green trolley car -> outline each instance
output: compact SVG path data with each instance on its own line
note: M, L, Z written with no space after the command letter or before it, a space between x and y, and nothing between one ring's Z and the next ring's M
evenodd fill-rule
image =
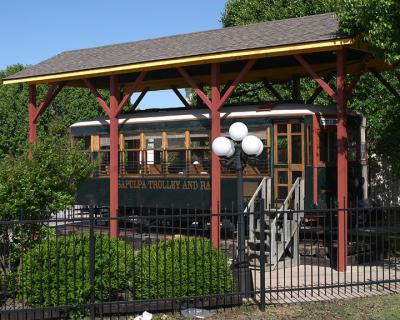
M121 115L119 119L120 130L119 149L119 201L121 207L170 208L210 209L211 203L210 165L211 161L210 118L208 109L175 108L143 111ZM287 103L275 104L236 106L227 106L221 110L221 131L224 135L233 122L240 121L247 125L250 133L259 137L264 142L264 150L255 163L244 167L244 192L247 199L251 197L264 176L272 179L272 205L277 208L286 198L295 180L299 177L305 178L304 207L309 208L314 206L325 207L336 205L337 171L336 106L321 106ZM109 124L106 117L74 123L70 129L73 139L83 141L83 146L97 164L97 168L92 177L82 184L78 191L77 204L88 204L92 202L100 206L109 206ZM348 118L349 201L367 198L367 173L366 120L361 114L351 113ZM235 177L233 171L221 168L221 209L235 208ZM319 134L318 146L313 138L314 134ZM317 192L317 202L313 193L315 184Z

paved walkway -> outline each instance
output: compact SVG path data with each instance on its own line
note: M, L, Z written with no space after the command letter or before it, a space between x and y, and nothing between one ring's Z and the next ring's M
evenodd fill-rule
M336 299L343 299L368 296L387 293L400 292L400 261L395 264L387 261L384 265L363 266L363 265L352 266L347 268L346 272L339 272L329 267L320 267L313 265L293 265L284 269L281 265L275 270L266 270L265 277L266 298L267 302L279 304L284 303L293 303L315 301L324 301ZM255 289L260 291L260 271L259 267L253 267L252 272Z

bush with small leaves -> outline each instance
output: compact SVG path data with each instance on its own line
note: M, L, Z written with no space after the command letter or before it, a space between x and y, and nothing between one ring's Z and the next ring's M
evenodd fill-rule
M21 287L20 297L29 305L45 307L50 306L71 305L76 306L89 302L91 289L90 282L90 252L89 235L70 235L63 237L53 237L34 246L24 254L20 275ZM95 270L94 285L95 301L114 300L120 291L126 288L128 268L131 268L133 257L133 251L124 241L103 236L95 236L95 255L94 264Z
M139 299L148 299L171 298L225 294L232 293L234 288L233 273L227 257L223 252L213 247L210 240L189 238L183 238L179 239L172 239L160 242L135 252L132 274L133 280L132 293L134 298Z

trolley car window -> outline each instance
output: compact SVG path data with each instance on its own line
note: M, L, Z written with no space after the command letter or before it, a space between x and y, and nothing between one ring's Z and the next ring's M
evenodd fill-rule
M142 163L142 157L140 149L140 137L138 136L126 136L124 137L125 145L125 155L126 153L125 162L125 169L126 173L131 174L140 173L141 161Z
M278 183L281 184L288 184L288 172L286 171L278 171Z
M100 150L98 158L99 160L99 174L102 175L107 175L109 174L110 154L110 141L109 137L100 137L100 141L99 146L100 144Z
M186 157L185 138L185 134L176 134L172 133L172 134L168 133L168 138L167 157L166 155L167 161L166 165L168 173L173 173L182 174L186 173Z
M162 137L161 132L160 134L148 136L145 137L146 141L145 145L146 147L145 158L146 156L145 162L147 165L147 170L148 174L153 175L157 175L162 174L163 170L162 166L163 152L161 148L162 146Z
M109 150L110 145L110 141L109 137L100 137L100 149L103 150Z
M336 132L334 131L323 131L322 133L321 131L320 150L320 161L329 163L333 163L336 162L337 158L337 145Z
M301 164L302 162L302 136L300 135L293 135L291 136L292 158L292 163L295 164Z
M297 178L301 178L302 176L302 172L300 171L292 171L292 184L294 184L297 179Z
M168 149L185 149L185 138L184 134L181 135L171 134L168 133Z
M306 165L311 165L312 163L312 148L311 131L311 126L307 126L306 137Z
M277 129L278 127L278 134L281 133L287 133L287 124L285 123L283 124L278 124Z
M360 141L360 132L359 128L355 127L349 127L348 132L348 160L351 161L355 161L359 158L358 141Z
M89 136L83 136L81 137L75 137L75 143L79 148L80 151L89 151L91 142L91 137Z
M269 159L270 151L268 147L267 136L267 128L253 128L249 127L249 133L258 137L262 142L264 147L262 153L258 156L253 164L248 165L245 174L250 175L260 176L260 175L264 176L270 174L269 169L269 165L270 157Z
M278 147L277 145L278 153L277 155L278 159L278 163L287 163L288 161L288 140L286 135L284 136L278 136L277 140Z
M188 158L189 166L189 173L197 175L204 175L209 173L210 159L211 156L210 151L210 139L207 134L199 133L190 133L190 143L189 160Z
M292 124L291 127L291 132L294 133L301 133L301 124L299 123L294 123L296 124Z

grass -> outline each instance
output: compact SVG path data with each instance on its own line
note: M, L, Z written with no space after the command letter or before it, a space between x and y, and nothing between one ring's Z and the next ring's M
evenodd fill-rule
M209 320L220 320L224 319L241 320L259 320L263 319L280 320L302 319L311 320L329 320L333 319L364 320L373 320L371 319L383 320L400 319L400 294L388 295L326 302L317 302L287 305L273 306L268 306L265 313L259 311L257 306L244 306L237 308L216 311L214 316ZM155 315L154 320L183 320L184 318L178 314L169 314L167 315Z

